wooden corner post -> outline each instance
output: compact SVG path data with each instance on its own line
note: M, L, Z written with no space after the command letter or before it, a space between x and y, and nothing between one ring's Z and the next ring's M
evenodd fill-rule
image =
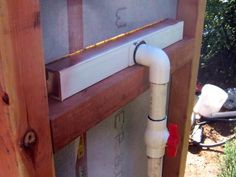
M184 176L186 160L188 150L188 146L189 134L191 126L191 121L190 119L193 107L194 96L195 88L197 77L201 46L203 26L204 22L204 17L206 4L206 0L178 0L177 20L184 20L184 36L187 37L194 38L194 49L193 47L194 56L190 58L190 62L178 70L172 73L169 109L169 121L178 124L180 131L181 139L181 143L176 158L171 158L165 157L164 166L164 177L182 177Z
M43 56L41 27L40 20L39 0L0 0L0 97L0 173L0 177L54 177L53 157L50 130L48 115L48 108L47 95L45 83L45 72Z

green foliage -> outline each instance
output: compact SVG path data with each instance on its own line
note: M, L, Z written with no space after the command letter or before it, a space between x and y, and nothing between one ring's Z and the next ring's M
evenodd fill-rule
M222 170L219 176L220 177L236 177L236 140L226 143L224 151L225 155L224 154L223 158Z
M223 1L219 0L208 0L205 18L205 23L203 36L202 55L202 59L204 60L208 60L213 57L217 55L223 51L230 51L235 47L236 37L236 5L236 1L234 0Z
M200 74L205 72L209 72L211 69L209 76L215 75L220 74L218 75L223 75L230 78L236 78L236 18L236 0L207 0L207 6L205 18L205 22L203 36L203 41L202 46L201 57ZM214 67L214 71L212 68L209 67ZM220 80L224 80L223 78Z

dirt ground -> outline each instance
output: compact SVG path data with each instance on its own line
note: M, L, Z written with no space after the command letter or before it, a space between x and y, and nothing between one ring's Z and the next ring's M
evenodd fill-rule
M225 146L221 146L212 148L201 148L197 146L189 146L189 150L187 158L186 166L185 177L217 177L220 172L220 167L221 169L220 163L222 158L224 147ZM209 125L204 125L204 130L203 135L204 139L204 143L212 143L221 141L232 135L235 125L231 124L231 125L223 123L217 123Z

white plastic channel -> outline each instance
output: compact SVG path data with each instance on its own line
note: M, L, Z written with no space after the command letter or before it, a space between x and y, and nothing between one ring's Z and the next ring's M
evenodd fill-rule
M61 92L61 99L63 100L88 87L128 67L134 65L133 58L133 52L135 47L135 43L139 42L143 40L149 45L163 49L164 48L182 39L183 37L183 22L179 22L168 26L138 38L132 41L123 44L118 47L113 48L105 51L73 66L60 71L59 76L60 74Z

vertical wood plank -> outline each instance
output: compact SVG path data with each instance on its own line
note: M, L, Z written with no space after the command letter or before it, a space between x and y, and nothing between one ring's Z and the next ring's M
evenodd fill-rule
M183 139L182 151L180 161L180 169L179 176L184 176L187 156L189 141L189 133L191 128L191 124L190 117L192 113L194 100L196 82L197 80L199 64L201 48L202 36L204 24L204 20L206 5L206 0L179 0L177 18L180 19L184 20L185 25L184 32L185 36L190 36L195 38L194 55L191 68L191 73L190 71L189 78L190 82L188 96L188 105L186 113L187 118L184 130ZM190 17L190 12L192 12Z
M192 66L191 60L190 62L171 74L170 93L168 120L169 122L177 124L179 128L181 137L180 144L180 146L178 150L177 156L173 158L169 158L165 156L164 163L164 169L163 173L164 173L163 177L177 177L181 175L179 175L180 167L181 169L180 164L186 162L181 162L181 157L183 149L184 144L186 144L186 139L184 139L184 134L186 133L185 126L189 123L188 118L189 118L187 114L188 100L186 94L188 94L190 84L189 75L190 71L191 73L191 64Z
M83 48L83 29L82 6L82 0L67 0L68 18L68 22L69 40L69 48L70 52L74 52L82 48Z
M38 0L0 0L0 76L0 93L1 97L0 102L0 167L0 177L54 177L54 170L52 156L52 147L48 114L48 108L44 65L42 45L42 41L39 4ZM24 138L28 135L28 141ZM30 135L26 133L31 132Z
M83 48L83 17L82 0L67 0L68 17L68 21L69 41L69 52L72 53ZM79 174L78 170L82 168L84 168L85 171L86 169L86 175L87 173L87 149L85 144L84 149L84 154L79 161L76 167L77 173L78 174ZM85 131L81 137L86 145L86 133Z
M186 160L188 148L188 144L189 134L191 126L190 117L192 112L194 95L199 63L202 34L203 29L206 0L179 0L178 4L177 19L184 21L184 36L191 37L195 38L194 49L194 56L192 60L191 64L187 65L181 69L184 71L178 71L183 74L177 74L177 73L173 75L172 86L171 90L172 94L169 111L170 117L169 122L175 122L179 125L180 129L181 138L181 142L177 156L175 159L171 159L165 156L164 169L164 176L169 177L180 177L184 176ZM187 83L188 87L182 88ZM179 109L180 102L182 107L183 108ZM183 97L178 96L182 94ZM170 167L172 168L170 171ZM178 82L178 84L175 83ZM178 90L178 92L175 91Z

